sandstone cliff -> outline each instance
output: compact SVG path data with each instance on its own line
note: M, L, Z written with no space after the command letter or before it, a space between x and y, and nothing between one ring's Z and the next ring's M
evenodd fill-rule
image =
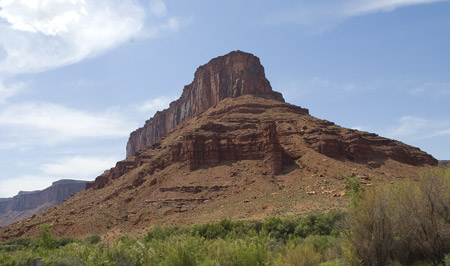
M43 190L27 192L22 191L17 195L11 198L4 198L0 199L0 227L28 217L54 206L62 202L74 194L84 189L86 185L87 181L65 180L60 180L55 182L49 187Z
M437 160L419 149L391 139L384 138L375 134L341 127L331 122L310 116L307 109L285 103L281 95L273 91L264 75L264 70L257 57L241 52L233 52L225 56L214 59L197 70L193 83L185 87L181 98L171 104L170 108L156 114L141 128L131 134L127 148L128 157L86 185L86 189L63 203L34 217L0 229L0 239L38 235L40 223L52 224L52 232L59 236L74 236L81 237L94 234L103 234L107 237L119 234L137 233L155 224L188 224L224 219L259 219L271 216L295 215L313 211L327 211L346 206L345 193L347 182L342 178L342 174L359 178L363 186L368 187L399 182L405 178L417 178L421 171L437 165Z
M196 72L192 83L184 87L183 93L179 99L171 103L169 108L155 114L155 116L146 122L144 127L132 132L128 141L126 149L127 157L154 144L183 122L194 117L199 115L225 98L234 98L239 96L248 94L266 96L284 102L282 95L280 93L272 91L270 83L265 76L264 69L260 62L259 58L251 54L239 51L235 51L225 55L213 59L208 63L198 68Z

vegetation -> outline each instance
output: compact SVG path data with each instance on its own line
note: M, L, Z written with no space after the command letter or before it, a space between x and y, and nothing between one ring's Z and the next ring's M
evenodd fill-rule
M386 265L391 264L412 265L419 262L429 265L447 265L450 251L450 168L440 168L424 173L417 182L405 182L398 186L380 187L363 192L360 198L352 201L347 222L347 228L344 232L343 251L349 263L357 265Z
M347 213L339 212L310 214L301 217L269 218L263 221L235 221L225 220L186 227L154 227L146 234L137 238L123 237L108 244L98 236L91 236L83 240L77 240L69 238L54 238L48 225L42 225L40 237L32 239L17 239L0 243L0 265L32 265L33 259L42 258L46 265L241 265L323 265L331 266L342 265L450 265L450 169L437 169L424 174L418 181L411 181L400 184L363 190L357 178L347 178L351 188L349 194L351 205Z
M48 225L41 225L41 235L34 239L17 239L0 244L0 265L31 265L33 259L42 258L47 265L314 265L341 257L340 251L339 226L345 215L339 211L327 214L318 213L300 217L282 218L270 218L264 221L235 221L223 220L219 222L195 225L190 227L155 227L142 237L137 238L123 237L110 244L102 243L99 236L91 236L83 240L61 239L52 236Z

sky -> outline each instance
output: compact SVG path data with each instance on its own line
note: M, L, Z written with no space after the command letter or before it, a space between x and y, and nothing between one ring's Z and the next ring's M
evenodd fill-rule
M196 68L214 58L235 50L250 52L260 58L273 89L282 93L287 102L309 109L313 116L331 121L342 126L371 132L415 146L442 160L450 158L450 0L279 0L275 1L241 0L22 0L0 0L0 197L11 197L22 191L43 189L58 179L91 180L123 159L129 133L140 127L157 111L165 108L181 95L183 87L191 82Z

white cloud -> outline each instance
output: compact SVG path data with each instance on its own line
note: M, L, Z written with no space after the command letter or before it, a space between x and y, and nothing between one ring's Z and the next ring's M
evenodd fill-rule
M369 131L363 126L358 126L360 125L351 127L351 129L357 130L360 131Z
M158 17L164 17L167 13L167 8L165 2L162 0L151 0L150 3L150 9L153 14Z
M166 19L161 23L156 25L150 26L143 30L142 35L143 37L148 38L159 38L164 36L169 33L177 32L181 29L191 24L192 22L192 17L184 18L172 17L170 17Z
M142 6L131 0L46 0L24 1L5 0L0 3L0 17L4 22L0 24L0 31L2 35L0 45L6 53L6 58L0 62L0 72L14 74L44 71L53 68L75 63L105 52L130 39L139 36L144 26L145 11Z
M160 111L169 107L169 103L173 100L166 97L161 97L153 99L147 101L143 104L142 105L137 107L137 108L139 111L148 113L149 112L153 112Z
M25 84L26 83L20 82L14 83L7 86L0 80L0 104L3 104L7 99L12 97L22 90L24 88Z
M4 0L1 5L0 16L7 20L13 29L31 32L39 32L48 35L58 35L56 34L67 32L71 24L79 22L83 16L87 16L88 14L85 8L85 4L84 0L60 0L24 1Z
M46 176L26 175L21 177L5 179L0 179L0 198L12 197L18 194L19 191L28 191L41 190L46 188L50 186L53 182L58 180L59 178Z
M450 95L450 83L448 82L431 82L424 84L413 89L408 92L413 96L433 96L437 97L448 96Z
M130 132L137 127L136 123L129 121L119 113L115 111L108 111L101 113L91 113L70 108L60 105L48 103L43 103L39 104L33 103L7 106L0 111L0 127L3 134L8 133L17 139L21 138L25 139L28 144L44 144L48 145L80 138L119 138L128 136Z
M409 140L414 140L427 139L435 137L450 136L450 121L446 120L431 120L419 117L411 116L404 116L399 119L399 124L391 128L387 131L385 135L391 138Z
M326 0L322 1L303 1L297 2L295 6L291 6L287 8L277 11L267 18L265 21L272 24L287 23L299 24L320 31L328 30L333 28L340 23L348 18L380 12L391 12L399 8L409 6L421 4L427 4L447 1L449 0L344 0L340 1L330 0Z
M60 178L65 178L81 180L92 180L104 171L114 166L116 162L120 160L120 158L112 157L90 157L77 156L60 159L54 163L49 163L41 165L40 169L44 175L52 176Z
M406 6L422 4L427 4L446 1L444 0L360 0L356 1L350 1L346 6L344 10L345 11L343 15L350 17L351 16L357 16L371 13L380 12L391 12L398 8Z
M88 181L93 180L100 174L114 166L116 162L120 160L120 158L109 156L104 157L100 156L75 156L58 159L54 162L40 165L37 175L25 175L14 178L0 179L0 198L7 197L11 197L17 195L19 191L31 191L44 189L50 186L55 181L63 179L67 179L84 180Z
M420 117L408 116L404 116L406 117L401 117L399 120L399 124L393 128L389 130L388 136L391 137L396 138L403 137L401 138L408 137L412 137L416 136L425 130L429 128L430 128L431 122L431 121L425 119Z

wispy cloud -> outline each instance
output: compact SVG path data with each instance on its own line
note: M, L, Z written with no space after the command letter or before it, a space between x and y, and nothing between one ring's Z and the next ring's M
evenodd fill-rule
M52 0L18 1L6 0L0 2L0 31L2 35L0 42L0 49L4 55L0 56L0 77L22 73L35 73L79 62L106 52L132 39L158 37L168 32L178 31L182 26L188 24L188 20L167 16L168 10L163 0L152 0L147 7L134 0ZM146 19L149 13L154 15L157 19Z
M75 63L87 58L100 54L134 37L138 36L144 26L145 10L136 2L129 0L120 1L102 0L92 1L86 0L42 0L40 1L2 1L0 15L4 22L0 24L0 30L3 36L0 40L0 44L6 52L6 57L0 64L0 73L21 73L38 72L57 67Z
M40 190L44 189L48 187L55 181L60 180L55 177L44 176L38 175L26 175L16 178L0 179L0 198L4 198L11 197L17 195L19 191L29 191Z
M446 96L450 96L450 82L429 82L415 88L409 91L410 95L420 97L426 96L439 97Z
M5 84L1 79L0 82L0 104L3 104L7 99L12 97L16 95L18 93L25 87L25 83L23 82L18 82L11 84L5 85Z
M420 117L412 116L404 116L399 119L397 125L387 130L385 134L386 136L397 139L412 140L416 140L427 139L435 137L450 136L450 120L431 120Z
M286 7L275 12L266 18L266 22L273 24L288 23L297 24L320 31L331 29L348 18L370 14L380 12L391 12L399 8L408 6L448 1L449 0L344 0L340 1L330 0L322 0L320 1L299 1L293 6Z
M448 1L446 0L360 0L356 1L350 1L346 4L343 15L348 17L353 16L365 15L366 14L378 12L391 12L399 8L407 6L423 4L427 4Z
M150 3L150 9L153 15L157 16L158 17L162 17L166 16L167 12L167 8L165 2L161 0L151 0Z
M148 100L141 105L136 107L140 112L151 113L158 111L160 111L169 107L170 102L174 101L173 100L173 99L166 97L161 97L157 98Z
M104 171L114 166L116 162L120 160L120 158L114 157L94 157L74 156L76 157L71 157L59 159L55 162L51 163L47 163L40 166L40 169L44 175L52 176L62 178L66 178L82 180L92 180Z
M30 144L49 145L61 142L71 141L80 138L116 138L125 137L138 126L135 122L131 122L117 111L106 111L102 113L92 113L70 108L60 105L48 103L27 103L17 105L9 105L0 110L0 127L3 134L9 133L16 141L21 138Z
M89 181L94 179L103 172L113 167L120 158L113 157L77 156L58 159L54 162L47 163L40 165L36 175L25 175L14 178L0 179L0 198L16 196L19 191L31 191L44 189L50 186L55 181L62 179L66 179L85 180Z

